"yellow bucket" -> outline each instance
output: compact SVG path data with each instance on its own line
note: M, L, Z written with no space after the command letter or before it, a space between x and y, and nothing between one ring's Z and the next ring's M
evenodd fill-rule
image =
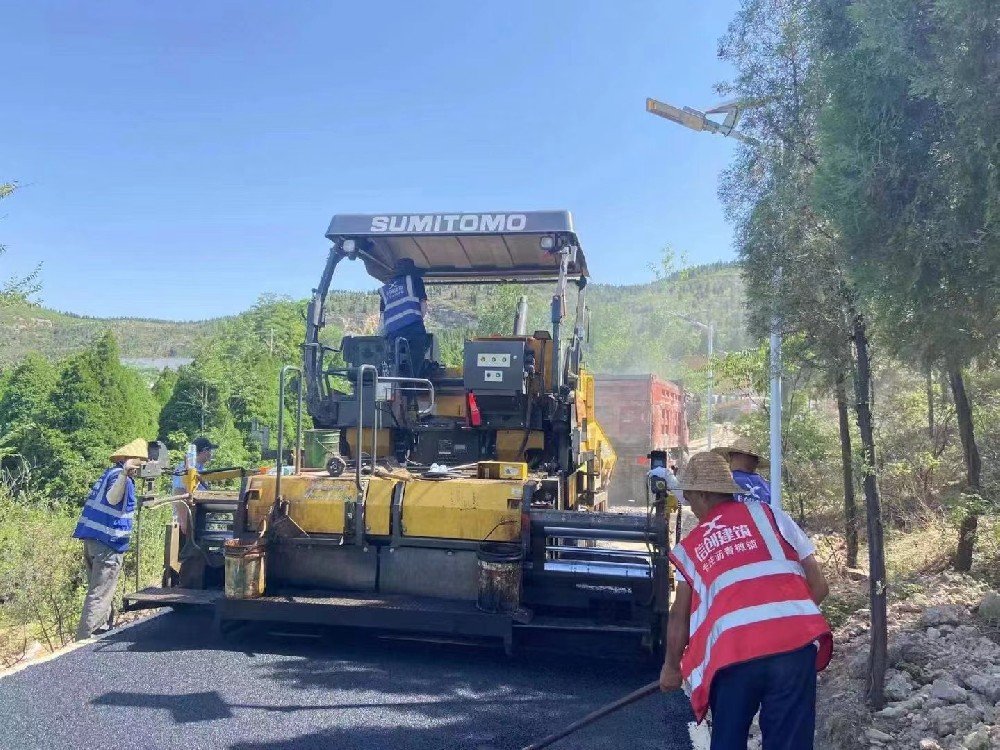
M232 599L248 599L263 596L265 588L265 545L255 542L246 545L235 539L230 539L224 543L225 579L225 597Z

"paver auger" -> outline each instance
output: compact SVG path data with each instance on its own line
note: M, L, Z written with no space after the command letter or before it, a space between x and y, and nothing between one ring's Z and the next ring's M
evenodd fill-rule
M315 623L375 628L398 632L501 639L509 650L515 639L531 632L604 632L637 637L646 649L658 650L664 638L672 575L667 564L667 518L676 508L672 495L656 494L647 514L609 513L605 497L616 456L595 418L594 381L580 361L587 327L585 257L567 211L481 214L337 215L325 235L334 243L309 307L302 368L286 366L279 389L283 404L290 370L300 375L296 445L284 467L283 424L278 427L278 467L273 475L248 475L231 510L232 539L225 543L225 592L204 590L180 574L187 588L147 589L128 598L129 608L205 603L215 607L218 622L257 621ZM439 366L438 343L431 334L425 362L410 362L407 341L379 336L345 336L336 349L323 342L327 294L338 265L359 259L372 277L386 283L401 259L410 259L426 285L552 284L551 329L527 333L527 306L523 297L508 335L465 340L462 367ZM301 450L303 401L324 449L318 459ZM571 326L565 296L570 283L578 288ZM194 526L220 528L217 508L212 523Z

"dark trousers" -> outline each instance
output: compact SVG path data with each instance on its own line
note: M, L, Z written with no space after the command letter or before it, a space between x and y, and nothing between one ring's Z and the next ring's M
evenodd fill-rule
M422 321L408 325L401 329L390 334L389 339L390 345L395 357L396 340L401 338L406 340L408 346L410 361L413 367L406 374L412 377L420 377L430 340Z
M712 714L712 733L711 750L746 750L751 723L759 709L763 750L812 750L814 746L817 674L816 669L816 647L811 645L802 649L746 662L722 669L715 676L711 684L710 703Z

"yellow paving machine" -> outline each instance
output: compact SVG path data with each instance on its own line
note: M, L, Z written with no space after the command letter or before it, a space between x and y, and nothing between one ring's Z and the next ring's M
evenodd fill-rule
M667 559L669 514L676 509L674 498L660 487L642 513L608 512L606 494L616 456L595 417L594 380L581 361L586 332L587 263L568 211L470 214L335 215L326 234L333 246L309 306L303 364L284 368L279 386L279 402L298 397L294 447L286 452L284 423L278 425L277 465L273 473L244 475L240 492L228 500L191 493L192 538L179 540L176 528L168 529L164 586L129 595L127 609L202 604L213 607L222 628L241 622L309 623L375 628L388 632L497 640L510 649L522 635L578 632L632 635L650 651L663 643L672 578ZM325 341L326 299L336 270L343 262L360 261L371 277L385 284L396 276L401 259L428 285L546 284L552 287L550 329L528 332L524 297L512 318L508 335L466 339L461 366L442 366L433 332L421 362L404 338L347 335L335 348ZM314 422L303 444L302 409ZM566 292L576 290L574 310L568 310ZM196 576L184 575L185 560L191 560Z

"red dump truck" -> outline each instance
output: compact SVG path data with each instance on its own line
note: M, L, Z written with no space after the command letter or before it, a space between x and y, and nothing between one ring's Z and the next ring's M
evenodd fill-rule
M609 438L618 458L609 489L609 502L613 505L645 502L648 465L647 454L652 450L664 450L674 453L687 448L688 434L684 405L684 394L681 386L651 374L638 375L595 375L597 420Z

